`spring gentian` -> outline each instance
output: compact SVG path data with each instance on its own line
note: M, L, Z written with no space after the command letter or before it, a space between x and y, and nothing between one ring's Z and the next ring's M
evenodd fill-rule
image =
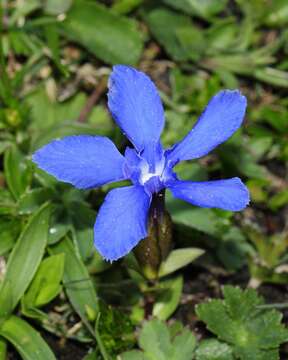
M131 180L131 186L116 188L108 193L102 206L99 211L94 228L95 247L104 258L112 261L124 256L142 240L147 236L147 228L148 214L152 196L165 188L169 189L175 197L201 207L238 211L246 207L249 201L248 190L239 178L212 181L198 182L179 180L173 169L180 161L200 158L225 141L239 128L245 115L246 99L238 90L222 90L212 98L192 130L179 143L164 151L160 141L160 136L164 126L164 110L158 93L154 84L147 75L128 66L118 65L114 67L109 80L108 107L115 121L134 147L127 147L123 156L107 137L83 135L69 136L51 142L34 153L33 160L39 167L60 180L71 184L80 189L86 189L98 187L108 183L127 179Z

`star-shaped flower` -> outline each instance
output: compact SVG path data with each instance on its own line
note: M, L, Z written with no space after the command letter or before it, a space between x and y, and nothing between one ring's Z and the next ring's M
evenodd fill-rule
M115 260L129 253L147 234L148 214L152 196L165 188L169 189L175 197L200 207L217 208L234 211L242 210L249 202L248 190L239 178L203 182L181 181L173 171L173 167L181 161L200 158L225 141L239 128L245 115L246 99L238 90L227 90L221 91L211 99L206 108L195 125L185 138L171 148L164 151L160 141L160 136L164 126L164 110L156 87L147 75L128 66L118 65L114 67L109 80L108 106L116 122L135 148L127 147L123 156L107 137L83 135L66 137L53 141L40 149L33 155L33 160L39 167L60 180L71 184L80 189L95 188L111 182L129 179L133 185L110 190L99 211L94 228L94 239L96 248L103 257L111 261Z

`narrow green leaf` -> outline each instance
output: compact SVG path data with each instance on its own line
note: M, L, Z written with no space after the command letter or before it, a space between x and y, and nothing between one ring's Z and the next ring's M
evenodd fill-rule
M174 60L179 61L189 60L189 54L180 42L177 36L177 30L184 28L189 28L192 24L190 18L184 15L179 14L168 10L164 8L156 8L151 11L145 15L145 19L151 31L156 38L159 42L164 47L167 52Z
M157 298L153 308L153 315L161 320L167 320L173 313L176 309L179 303L181 297L183 285L183 276L178 276L175 278L169 279L161 282L160 285L164 289Z
M21 153L16 146L12 146L5 151L4 162L5 178L9 189L16 200L22 195L29 185L31 178L31 169L27 165L27 163L24 157Z
M113 11L118 14L126 14L134 10L142 4L144 0L117 0L113 3L112 7Z
M94 336L94 331L89 322L89 317L91 319L91 314L93 313L94 321L98 312L98 301L96 293L88 273L87 269L81 259L76 252L69 238L67 237L52 247L50 251L54 254L58 254L65 253L65 261L64 274L63 278L66 292L71 303L75 310L78 314L93 336Z
M259 80L272 85L281 87L286 88L288 87L288 72L274 68L270 67L266 67L264 68L256 69L254 73L255 78Z
M5 339L1 337L0 338L0 360L6 360L7 356L7 343Z
M24 296L22 303L26 308L36 307L40 307L48 303L52 300L58 295L61 290L61 286L60 283L62 279L64 270L65 258L65 254L57 254L59 255L54 255L47 258L42 261L34 278L27 292Z
M197 15L205 19L208 19L214 15L218 14L220 11L224 10L227 4L227 0L216 0L218 1L212 0L179 0L175 1L171 0L164 0L164 4L165 3L188 14Z
M286 189L284 190L279 192L273 196L269 199L268 205L271 209L275 211L284 206L288 203L288 190Z
M219 232L218 228L222 225L221 220L213 211L212 209L204 208L191 207L190 205L172 197L172 196L168 194L166 203L168 210L172 217L172 219L175 223L187 226L208 234L214 237Z
M159 276L162 277L174 272L179 269L187 265L196 259L204 253L204 251L198 248L185 248L183 249L178 249L171 252L165 261L162 262L159 272Z
M20 198L18 202L18 210L19 214L30 214L37 210L41 205L42 204L52 198L53 193L52 189L46 188L36 188L24 193Z
M193 61L199 61L207 49L207 42L204 36L202 31L197 28L193 26L188 26L190 27L181 27L177 29L176 30L176 36L179 42L183 48L187 52L187 56Z
M0 298L0 306L1 304L0 311L0 326L4 319L12 313L13 309L13 302L12 283L3 281L1 285Z
M49 347L38 332L32 328L29 324L20 318L15 316L11 316L10 318L5 321L2 325L0 329L0 335L2 336L14 345L24 360L57 360Z
M0 247L0 256L4 254L10 250L14 245L17 238L19 234L21 226L20 223L17 218L11 219L2 217L0 220L0 232L1 236Z
M94 352L90 352L82 359L85 360L97 360L97 351L92 351Z
M37 131L41 130L43 135L43 130L50 130L54 126L58 126L68 120L71 126L71 122L77 120L80 114L81 110L85 104L87 97L83 92L79 92L74 96L65 101L60 102L56 100L51 99L48 95L46 88L44 86L40 86L27 96L25 100L26 104L32 109L30 114L32 122L30 126L33 130ZM43 112L45 112L45 122L41 121Z
M71 9L67 14L67 18L61 25L62 29L68 38L81 44L94 54L100 59L111 64L122 63L134 65L139 59L142 50L143 42L141 34L137 29L136 23L132 20L119 16L103 6L95 2L80 0L75 0Z
M48 235L48 229L50 213L50 204L44 204L31 218L21 234L8 260L7 269L4 280L3 280L0 292L0 308L2 313L6 299L3 295L3 290L10 284L12 293L11 306L12 310L15 307L29 285L42 259L47 241Z
M72 0L60 0L62 1L54 0L47 0L45 3L45 11L47 14L54 15L58 15L66 12L70 7L72 3Z
M16 204L11 193L8 189L0 188L0 215L15 215L16 211Z
M277 0L270 3L264 5L269 5L264 7L267 9L265 21L265 25L266 24L273 27L280 27L284 25L287 25L288 9L288 4L286 0Z

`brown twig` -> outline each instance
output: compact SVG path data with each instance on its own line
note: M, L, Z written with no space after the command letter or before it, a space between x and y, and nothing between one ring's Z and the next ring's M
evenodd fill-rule
M88 116L92 110L94 106L98 101L105 90L107 85L107 79L103 77L100 81L99 84L92 93L87 100L87 101L82 110L77 121L82 123L86 122Z

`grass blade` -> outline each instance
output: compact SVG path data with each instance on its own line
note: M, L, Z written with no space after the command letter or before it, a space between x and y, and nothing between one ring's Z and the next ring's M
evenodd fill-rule
M8 260L7 269L0 291L0 310L2 315L8 315L15 307L29 285L42 259L47 242L50 211L50 204L44 204L30 219L28 223L22 232Z
M98 301L95 289L89 277L89 274L83 262L77 254L68 236L51 248L53 254L65 253L65 257L64 276L63 275L65 290L72 305L92 335L95 336L94 330L89 321L90 320L95 320L99 310L98 305Z
M0 360L6 360L7 356L7 343L5 339L1 337L0 340Z
M38 332L32 328L29 324L20 318L15 316L11 316L3 323L0 329L0 335L12 343L21 355L24 360L56 360L55 356L49 347Z

